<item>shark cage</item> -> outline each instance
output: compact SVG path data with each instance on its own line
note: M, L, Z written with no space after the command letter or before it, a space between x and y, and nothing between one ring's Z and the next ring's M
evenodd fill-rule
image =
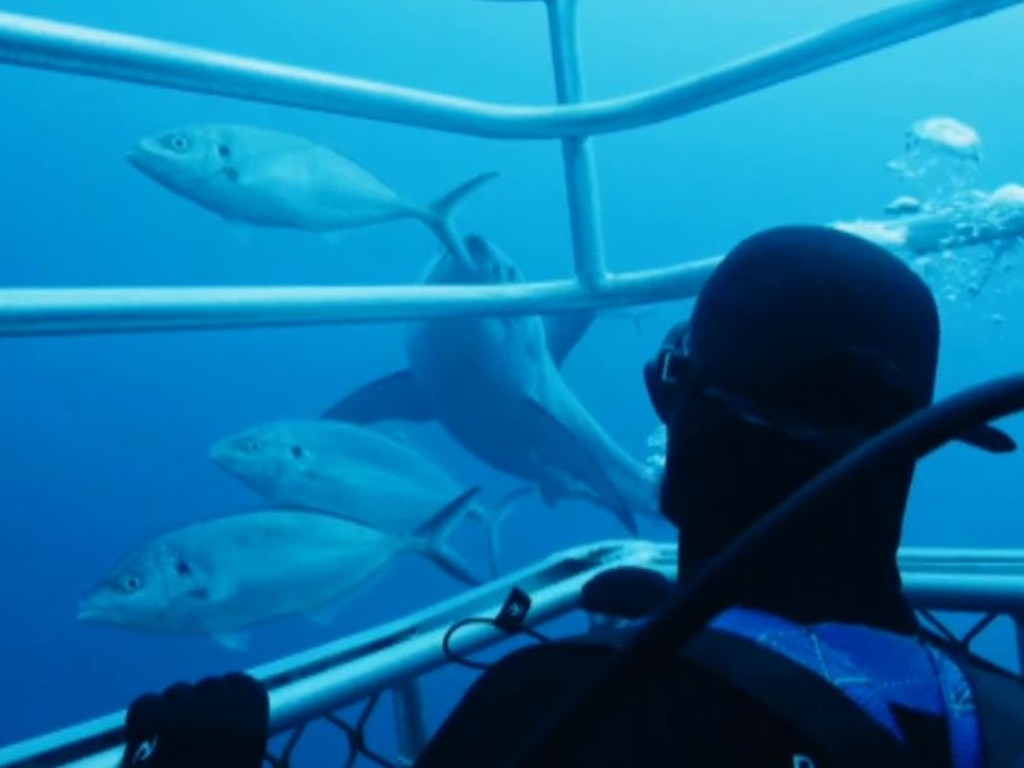
M512 106L470 100L129 35L0 12L0 60L10 65L208 94L500 140L556 140L561 143L572 237L575 279L485 286L255 287L0 289L0 336L31 336L269 327L420 320L453 316L518 315L627 306L693 297L721 257L693 260L669 268L613 274L607 270L602 244L592 137L669 120L1020 4L1022 0L914 0L796 40L726 66L652 90L604 100L586 100L577 42L576 0L545 0L558 105ZM349 766L360 756L378 765L410 765L426 738L416 678L449 662L446 634L455 623L497 615L513 587L526 592L532 601L525 623L529 628L579 609L581 587L598 572L628 564L675 574L675 546L627 539L577 547L411 615L249 671L270 691L272 733L286 740L272 762L287 767L298 740L312 723L326 722L344 731L350 742ZM902 549L899 557L905 587L915 607L931 622L933 610L981 616L961 639L941 628L947 638L966 646L997 617L1009 617L1016 628L1019 654L1024 666L1024 550ZM124 713L119 712L0 749L0 768L48 767L113 768L119 764ZM999 229L953 227L949 232L927 215L906 220L906 227L919 229L918 250L1024 235L1024 217L1007 219ZM362 729L382 694L393 693L400 755L384 758L367 745ZM491 622L465 624L457 637L460 654L495 646L510 636ZM366 702L357 724L344 723L334 712Z

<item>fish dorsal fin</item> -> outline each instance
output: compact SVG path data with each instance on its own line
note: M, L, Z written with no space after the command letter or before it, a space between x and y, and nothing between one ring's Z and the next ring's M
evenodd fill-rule
M544 321L547 344L548 349L556 365L560 367L585 334L595 319L597 314L589 309L572 312L555 314L545 316Z
M365 424L394 419L409 421L427 421L435 418L434 410L417 385L409 370L404 370L389 375L363 386L345 397L321 414L321 418L360 424Z

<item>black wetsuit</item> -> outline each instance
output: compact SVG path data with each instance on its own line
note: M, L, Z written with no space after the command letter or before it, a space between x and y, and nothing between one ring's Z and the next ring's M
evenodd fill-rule
M608 719L594 723L586 751L564 766L623 767L777 766L781 768L819 768L832 765L817 747L791 725L718 676L681 657L657 677L639 681ZM615 648L588 638L522 649L507 656L480 677L416 762L417 768L491 768L522 745L525 734L531 733L573 689L599 668ZM906 711L895 712L910 749L923 766L950 767L948 728L944 719Z

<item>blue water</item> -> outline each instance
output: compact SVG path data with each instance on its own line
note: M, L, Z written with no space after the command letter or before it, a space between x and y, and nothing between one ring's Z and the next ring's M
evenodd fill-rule
M175 525L252 506L259 500L206 459L213 441L260 421L313 415L345 392L403 365L402 327L380 325L311 329L0 341L0 462L5 504L0 520L2 744L120 708L141 691L265 661L373 624L454 593L459 586L414 556L401 561L372 594L353 602L329 629L290 619L256 631L248 652L229 651L208 640L146 636L76 623L76 601L128 548ZM409 198L426 201L479 171L499 170L502 178L475 195L458 218L464 229L492 237L533 278L568 276L571 264L559 150L555 144L497 142L55 74L7 68L0 70L3 234L0 285L11 286L375 283L413 282L437 247L426 229L409 222L353 232L336 246L310 234L239 229L160 188L127 166L123 154L139 137L158 129L196 122L245 122L298 133L345 151ZM605 240L612 269L649 268L720 253L741 237L773 224L874 216L899 191L883 164L901 151L903 131L918 118L948 113L978 128L984 140L983 188L1024 179L1024 141L1018 101L1024 82L1019 56L1024 10L1013 10L670 123L597 141ZM7 0L3 9L162 38L488 100L540 104L554 98L541 5L460 0L307 0L303 2L203 0L85 3L68 0ZM585 62L592 97L616 95L703 70L778 42L886 6L887 2L786 0L767 10L739 0L710 3L585 2L581 11ZM907 545L1024 546L1021 457L989 457L953 445L921 465L906 528ZM637 331L628 320L599 320L566 365L566 375L582 399L629 451L641 457L655 420L644 396L639 367L684 308L664 306ZM972 300L945 301L940 395L1020 367L1024 324L1020 290L1002 285ZM526 505L505 527L506 562L519 567L568 545L623 535L609 514L578 504L553 509ZM495 497L515 484L469 458L436 428L419 430L450 471ZM436 724L471 676L454 672L430 679L430 723ZM978 647L1011 664L1012 635L1000 624ZM302 764L327 765L329 736L302 751ZM457 543L482 565L482 539L467 531ZM382 718L372 734L385 753L391 737ZM1024 418L1004 425L1024 436Z

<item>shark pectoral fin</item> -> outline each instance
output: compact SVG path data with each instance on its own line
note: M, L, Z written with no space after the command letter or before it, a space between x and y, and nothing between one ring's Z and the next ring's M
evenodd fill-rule
M613 512L632 535L639 535L639 527L633 514L622 494L601 464L571 430L537 401L527 397L527 410L539 421L534 425L526 425L533 428L535 434L544 434L546 438L546 455L560 460L563 464L552 472L568 474L567 486L586 487L594 496L599 503ZM541 495L547 501L549 490L542 482L540 489ZM537 464L541 463L540 457L534 457ZM564 496L564 491L558 495Z
M241 651L247 650L249 645L249 634L244 632L236 633L217 633L212 637L217 643L230 650Z
M394 419L413 421L427 421L436 417L432 407L417 385L410 371L404 370L377 380L356 390L322 413L320 418L362 424Z
M439 567L453 577L471 586L478 586L484 582L475 576L458 555L447 546L445 539L460 522L468 511L472 501L480 491L480 486L475 486L466 491L444 507L432 518L417 529L413 536L413 545Z
M544 317L545 332L548 350L557 367L561 367L564 361L586 333L596 318L596 312L589 310L578 311L549 315Z

